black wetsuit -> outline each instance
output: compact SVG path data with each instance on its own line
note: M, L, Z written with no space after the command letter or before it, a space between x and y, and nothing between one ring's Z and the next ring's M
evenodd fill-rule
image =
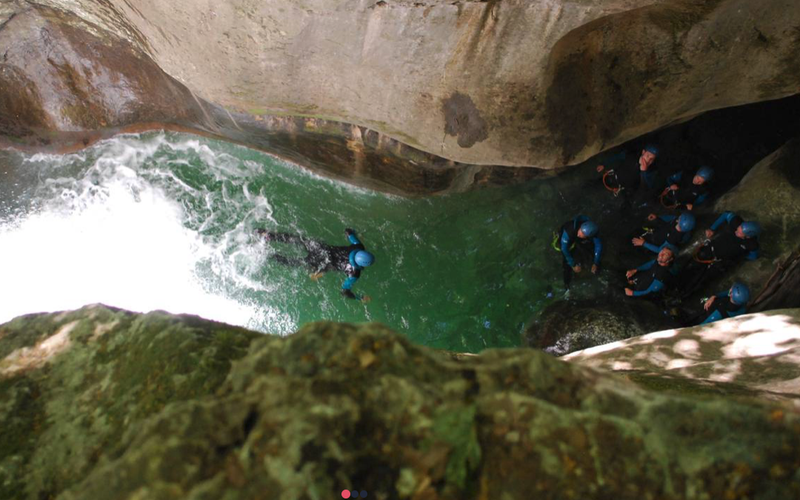
M663 199L663 204L668 207L677 207L689 204L696 205L702 203L708 196L709 191L707 182L697 185L693 183L694 176L684 175L683 171L678 173L668 178L667 185L677 184L679 188L676 192L668 189Z
M657 253L666 246L670 247L673 251L677 251L679 246L686 242L691 234L680 232L677 228L676 216L662 216L661 218L657 218L655 222L656 226L652 231L642 236L646 243L643 246L652 252Z
M572 268L577 264L571 254L570 249L573 245L583 253L592 252L593 248L593 264L599 266L603 248L602 241L598 234L591 238L579 238L577 234L582 224L589 221L588 217L581 215L570 221L564 223L559 230L557 234L557 241L560 245L560 250L562 254L562 265L564 286L568 289L574 273Z
M365 250L364 246L354 234L347 236L352 244L345 246L333 246L314 240L302 238L296 235L285 233L263 233L268 241L281 243L296 244L305 248L307 255L302 258L293 258L278 254L274 254L271 258L282 264L293 267L305 267L316 273L322 273L330 271L342 271L348 276L342 287L342 294L351 299L359 298L351 290L352 284L360 277L362 268L355 263L352 257L356 251Z
M672 265L668 266L661 266L655 259L637 268L638 272L632 276L629 280L631 287L634 292L633 297L647 296L651 298L659 297L665 288L672 285L674 277L674 269Z
M618 164L610 167L605 180L606 184L611 188L619 188L618 194L623 197L623 208L627 208L635 197L646 199L654 198L656 193L653 191L656 187L657 178L654 164L649 167L647 171L641 171L639 161L641 154L628 154L625 159Z
M738 227L744 222L742 218L731 212L724 212L710 228L717 233L711 240L703 244L696 253L695 258L683 272L682 289L686 296L698 288L703 279L711 280L718 277L743 259L752 260L758 258L760 249L758 238L740 238L735 234Z

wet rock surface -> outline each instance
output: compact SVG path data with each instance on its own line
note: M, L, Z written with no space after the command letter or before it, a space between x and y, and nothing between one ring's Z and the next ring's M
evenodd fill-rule
M148 0L99 2L47 0L39 3L5 2L0 9L0 50L5 55L0 67L0 137L4 146L76 147L115 132L160 127L193 130L264 149L341 180L390 192L422 195L529 179L537 173L511 166L552 168L580 162L595 153L667 125L678 123L709 110L796 94L800 75L796 59L800 13L790 0L775 0L763 6L744 0L710 2L666 1L559 2L491 1L376 2L360 0L345 8L331 0L304 6L274 1L233 0L201 7L181 1L165 3Z
M620 297L610 301L586 300L580 301L560 300L551 304L528 325L523 333L523 343L529 346L559 357L568 353L618 341L670 326L674 326L674 322L664 314L658 304L649 301L623 298L620 289L611 291Z
M0 421L4 429L0 451L2 497L84 499L129 498L334 498L345 488L367 490L370 498L609 498L629 499L792 498L800 495L800 415L786 402L721 397L717 394L681 395L647 391L627 381L529 349L488 350L477 356L458 357L416 346L380 325L313 324L286 338L264 336L196 318L153 313L144 316L96 306L73 312L24 316L0 327Z

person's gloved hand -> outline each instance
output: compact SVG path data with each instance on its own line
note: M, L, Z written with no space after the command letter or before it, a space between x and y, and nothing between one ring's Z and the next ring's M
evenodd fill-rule
M261 235L265 234L267 232L266 229L262 228L258 228L255 230L256 234Z
M354 230L350 228L346 228L345 230L345 234L348 236L349 236L356 233L355 232Z

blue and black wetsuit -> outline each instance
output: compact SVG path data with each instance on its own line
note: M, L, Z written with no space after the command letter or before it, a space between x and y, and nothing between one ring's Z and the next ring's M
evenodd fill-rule
M649 295L653 297L660 293L668 286L672 284L676 271L674 265L666 266L660 266L655 258L636 268L638 272L628 280L631 285L634 297L640 297Z
M655 195L655 189L660 185L655 170L655 162L647 171L640 171L639 159L642 154L626 153L621 153L611 158L609 162L610 164L605 180L606 185L610 188L615 188L619 189L618 194L623 197L624 203L627 206L640 191L644 193L642 197L647 199L651 198L650 194Z
M723 275L727 271L743 259L754 260L758 258L760 254L758 238L740 238L734 233L744 220L733 212L725 212L712 224L711 229L716 232L715 236L698 248L693 260L682 273L683 277L681 287L683 294L687 295L698 289L703 280L712 280Z
M747 260L756 260L760 254L758 238L739 238L735 233L737 228L744 222L741 217L732 212L725 212L712 224L711 229L717 233L713 239L703 245L698 251L697 258L702 261L719 262L724 267L737 262L743 258Z
M350 245L344 246L333 246L314 240L306 239L296 235L285 233L264 233L266 240L282 243L296 244L305 248L307 255L302 258L293 258L278 254L273 255L272 258L282 264L293 267L305 267L316 273L322 273L330 271L340 271L345 273L347 277L342 286L342 295L348 298L355 299L361 298L352 292L352 287L359 278L363 268L355 263L355 254L360 250L365 250L365 246L360 241L354 233L347 234Z
M664 247L669 247L673 252L677 252L679 246L688 242L691 237L691 232L682 232L678 230L677 225L678 216L670 215L659 216L656 220L656 227L649 233L642 236L645 241L643 247L655 253L659 253Z
M738 316L746 313L746 304L744 305L734 304L729 297L729 290L721 292L714 295L718 298L713 303L709 311L710 313L701 324L707 324L722 319Z
M684 171L680 171L667 178L667 187L677 183L679 189L676 191L668 190L664 196L662 203L668 207L677 208L688 204L699 205L703 203L708 197L709 191L708 182L698 185L693 183L694 175L684 175Z
M562 261L564 285L568 289L574 272L572 268L577 265L571 251L574 247L584 249L591 243L593 244L593 263L599 267L602 255L603 248L602 239L596 234L591 240L587 238L583 239L577 236L578 231L583 223L589 221L589 218L583 215L579 215L572 220L567 222L562 225L558 232L558 240L559 246L563 259Z

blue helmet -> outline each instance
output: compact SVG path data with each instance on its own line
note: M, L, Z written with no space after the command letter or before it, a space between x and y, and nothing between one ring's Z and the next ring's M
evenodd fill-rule
M754 221L746 221L741 224L742 232L746 237L751 238L759 236L761 232L761 225Z
M739 305L745 305L750 299L750 291L748 287L744 284L740 282L735 282L732 286L730 290L730 298L733 303Z
M645 146L644 150L653 154L654 155L658 156L659 152L659 148L655 145L653 144L649 144Z
M695 216L690 213L686 212L681 214L678 220L678 227L680 231L685 233L690 232L695 228L696 222Z
M702 178L706 181L708 181L713 177L714 171L711 167L707 166L701 166L697 171L695 175L696 175Z
M363 250L359 250L355 255L354 259L357 265L364 267L368 267L374 263L374 256L369 252Z
M580 226L580 230L584 233L584 237L589 238L593 237L597 234L599 229L596 223L590 221L586 221Z

